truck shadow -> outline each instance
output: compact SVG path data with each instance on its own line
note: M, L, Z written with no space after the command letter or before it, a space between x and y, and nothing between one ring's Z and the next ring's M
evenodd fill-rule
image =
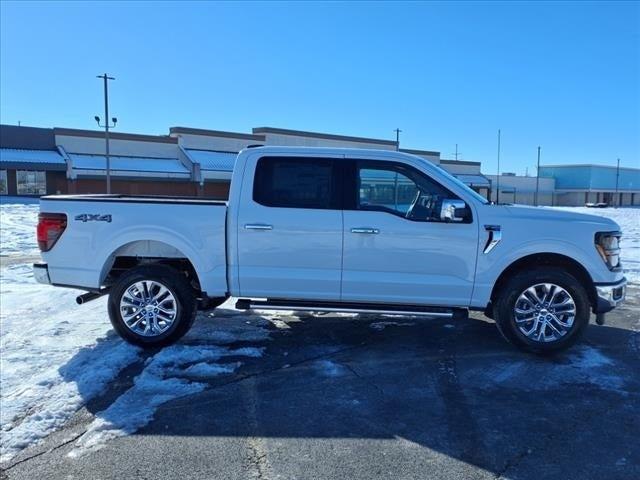
M607 478L619 476L620 457L640 465L640 447L635 439L640 427L639 333L626 328L591 326L583 342L566 353L546 358L520 353L504 342L491 322L473 318L463 321L431 320L403 317L312 315L300 314L278 317L217 312L212 319L200 314L195 330L171 350L143 352L139 361L125 369L98 399L85 381L78 382L78 389L87 388L87 407L100 423L138 435L186 436L207 438L244 437L284 441L293 456L305 441L343 439L352 442L339 456L358 455L358 446L366 438L423 448L425 457L436 459L443 455L501 476L516 464L531 464L521 478L538 478L548 473L547 466L554 463L553 475L573 477L582 472ZM69 382L84 365L106 354L117 340L109 337L92 348L82 350L59 371ZM167 400L154 403L153 397L165 394ZM575 452L578 457L567 462L568 452ZM185 393L171 397L171 391Z

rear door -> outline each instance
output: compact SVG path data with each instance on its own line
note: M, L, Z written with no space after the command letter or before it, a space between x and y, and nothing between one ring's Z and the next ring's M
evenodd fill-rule
M239 289L242 296L274 298L335 300L340 299L343 223L340 194L339 156L326 155L322 157L281 156L265 156L248 160L245 171L237 224Z
M424 172L401 162L354 160L351 178L351 194L345 197L342 300L348 301L457 306L468 306L472 293L477 252L478 230L477 219L471 216L471 209L466 223L447 223L440 221L440 207L443 199L460 199Z

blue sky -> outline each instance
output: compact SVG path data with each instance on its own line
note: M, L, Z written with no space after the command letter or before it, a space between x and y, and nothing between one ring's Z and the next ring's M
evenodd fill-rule
M636 2L462 3L268 3L146 2L138 3L58 2L37 3L1 1L0 8L0 121L11 124L95 128L94 115L102 113L102 84L94 76L106 71L117 78L111 85L111 112L119 118L118 131L166 135L171 125L248 132L252 127L265 126L394 139L394 128L402 128L401 146L441 151L444 158L450 157L458 142L462 159L482 161L484 174L496 171L496 133L502 129L502 171L534 172L537 145L542 145L542 163L614 163L619 156L623 165L640 167L640 4Z

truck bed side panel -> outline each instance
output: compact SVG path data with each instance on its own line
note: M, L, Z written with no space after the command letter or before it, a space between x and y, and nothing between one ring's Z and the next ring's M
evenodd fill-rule
M138 256L150 256L186 258L191 262L198 276L202 290L212 297L227 293L225 249L225 227L226 207L224 203L155 201L117 200L106 201L79 197L75 199L69 196L62 198L46 197L41 200L41 212L67 213L67 228L52 250L41 254L49 266L49 273L52 283L93 289L101 287L116 255L130 256L133 251Z

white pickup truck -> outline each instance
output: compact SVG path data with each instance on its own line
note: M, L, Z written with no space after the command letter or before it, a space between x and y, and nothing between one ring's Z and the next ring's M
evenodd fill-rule
M33 265L35 277L40 282L86 290L78 304L108 293L108 313L116 331L127 341L144 346L162 346L176 341L190 329L197 309L213 309L233 295L240 309L360 312L437 317L457 317L477 309L494 319L502 335L517 347L536 352L558 351L574 343L588 325L592 311L601 324L605 313L624 300L626 284L619 258L620 226L604 218L542 208L492 204L446 172L418 156L388 151L328 148L262 147L245 149L237 156L228 202L197 199L100 195L63 195L42 197L37 235L44 262Z

